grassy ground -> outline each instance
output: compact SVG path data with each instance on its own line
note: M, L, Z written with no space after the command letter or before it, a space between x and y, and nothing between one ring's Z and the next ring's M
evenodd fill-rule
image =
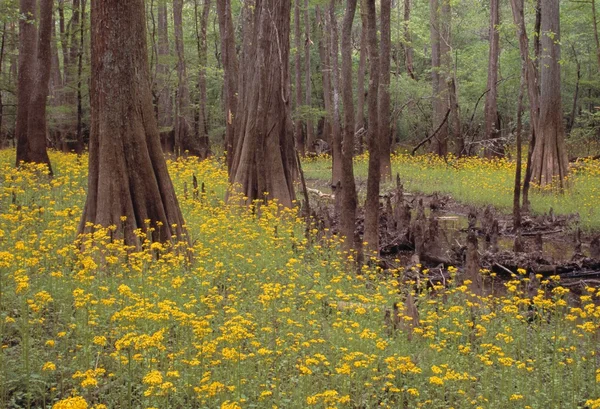
M492 204L498 208L508 212L512 211L515 163L504 159L490 161L478 158L451 159L447 162L436 156L411 156L404 153L393 157L393 175L399 174L407 190L426 193L442 192L465 204L482 205ZM533 189L530 195L533 212L546 213L551 207L556 214L580 214L582 228L600 230L600 207L596 204L600 203L600 161L581 161L571 168L570 187L564 194L550 190ZM331 166L329 158L319 158L305 161L303 167L307 178L327 181L331 176ZM368 157L359 157L355 163L357 180L366 179ZM391 189L392 184L382 186L382 190Z
M222 165L213 161L183 160L169 163L191 238L192 262L181 249L145 241L144 251L133 252L121 243L109 241L110 229L76 241L75 232L85 195L86 157L51 153L56 176L51 180L32 169L17 171L13 169L14 151L0 152L0 408L104 409L109 408L439 408L600 408L597 334L600 321L599 292L590 288L577 307L568 305L569 289L558 287L548 291L555 279L542 280L542 288L534 298L527 296L527 279L519 275L506 284L505 296L478 298L458 278L434 295L403 284L403 269L386 272L366 268L357 276L335 240L313 231L309 241L303 236L304 227L293 211L282 210L273 205L263 207L259 219L247 208L222 203L227 177ZM395 329L384 320L384 311L413 291L421 319L410 340L407 329ZM195 200L191 191L192 174L206 184L206 194ZM399 321L406 321L401 307Z

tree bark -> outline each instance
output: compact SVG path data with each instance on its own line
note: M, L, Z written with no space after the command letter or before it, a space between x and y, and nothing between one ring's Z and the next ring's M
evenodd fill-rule
M293 143L293 134L290 111L289 66L290 42L290 2L283 2L276 0L258 0L246 4L245 11L254 24L247 27L250 37L246 38L245 47L253 47L252 50L243 50L244 60L241 64L249 80L242 83L246 89L242 93L248 100L241 115L240 127L236 126L237 147L230 177L236 191L245 197L248 204L255 200L276 199L282 206L291 207L295 197L293 185L293 176L295 172L296 160Z
M447 111L447 94L445 76L442 71L441 57L442 49L442 40L440 18L440 5L438 0L430 0L430 29L431 47L432 69L432 89L433 93L432 98L433 113L432 118L432 128L437 129L441 123L442 125L431 144L430 152L444 157L448 152L447 140L448 138L448 127L447 123L442 123L444 117Z
M158 2L157 23L157 60L155 68L155 87L157 117L162 146L165 152L174 152L175 147L173 137L173 100L172 91L170 83L170 73L171 69L168 61L171 55L169 40L169 26L168 11L166 2Z
M362 12L366 14L366 18L368 25L368 35L369 69L370 75L369 79L368 102L368 140L369 156L367 186L367 196L365 206L365 228L363 241L367 243L367 256L379 252L379 218L380 164L380 151L381 137L379 132L378 115L379 63L379 53L375 4L375 0L363 0Z
M47 164L50 172L52 172L46 146L46 100L48 96L51 62L52 7L54 3L50 0L40 0L40 17L36 19L36 0L20 0L20 12L27 18L20 21L19 72L17 119L16 129L17 143L16 163L18 167L21 162L30 162ZM34 25L37 19L39 28Z
M392 135L391 131L390 86L391 52L391 0L381 0L380 17L381 24L380 27L381 36L380 55L380 74L378 94L379 98L378 106L379 112L378 116L379 126L379 131L381 135L380 158L380 164L381 180L384 182L391 181L392 176L391 167Z
M309 109L312 105L312 94L311 71L311 47L312 43L310 35L310 23L309 0L305 0L304 4L305 10L304 9L305 39L305 75L306 87L305 104ZM312 146L314 142L314 133L313 124L310 114L306 120L306 134L305 149Z
M228 169L231 173L235 150L235 120L237 120L237 110L238 98L237 91L238 89L237 82L239 74L237 55L235 45L235 35L231 13L231 0L225 0L223 1L217 1L217 13L219 22L219 26L221 46L221 57L223 62L224 74L224 91L226 127L225 142L225 146Z
M140 246L140 240L134 231L139 228L146 233L152 241L170 241L176 236L181 239L184 234L184 222L161 148L158 128L153 109L147 51L144 0L93 0L92 5L91 20L92 36L91 63L92 67L91 84L91 128L89 162L88 193L79 229L79 233L92 232L95 226L116 226L115 237L124 239L126 244ZM106 64L106 56L111 56L110 64Z
M542 9L542 32L541 45L542 49L541 80L539 131L536 136L536 142L532 158L532 179L537 185L544 186L556 182L561 189L566 187L566 178L568 171L568 160L565 143L565 131L564 127L560 83L560 67L559 62L561 57L560 44L559 0L553 0L545 3Z
M300 2L302 0L295 0L294 15L294 29L295 51L295 81L294 85L295 91L296 118L294 122L294 131L296 144L296 148L300 155L304 157L305 149L305 138L302 119L300 117L300 108L303 102L302 87L302 70L301 57L302 49L301 45Z
M521 229L521 190L522 168L522 122L523 108L524 90L526 86L526 61L522 59L521 64L521 75L519 92L517 113L516 136L516 146L517 150L516 155L516 164L515 179L513 201L513 231L516 233Z
M404 0L403 29L404 37L404 41L403 45L405 57L405 63L407 72L412 79L417 79L414 72L413 61L413 55L412 38L410 28L410 21L411 5L410 0Z
M498 64L500 52L499 43L499 34L498 27L500 23L499 6L499 0L490 0L490 16L489 39L490 44L489 48L488 67L487 90L485 106L485 138L490 140L491 145L485 148L485 156L489 158L502 156L503 152L502 146L498 143L499 131L496 126L498 116L497 103Z
M332 137L331 141L332 153L332 186L342 179L342 140L340 121L340 115L339 86L340 82L339 71L339 46L338 23L335 14L335 10L336 0L331 0L329 11L330 47L331 74L332 92L332 103L331 107L332 111Z
M366 127L364 107L365 101L365 80L367 61L368 50L367 49L367 30L366 13L361 12L361 32L360 49L359 62L357 76L357 106L356 110L357 114L356 120L355 131L359 136L358 144L360 153L362 154L364 150L364 140L363 136L365 133Z
M332 126L333 117L332 108L332 94L331 71L331 66L330 59L328 35L326 27L326 19L321 12L319 6L316 7L317 18L320 22L321 34L319 41L319 51L320 57L323 87L323 99L325 112L327 113L325 120L321 137L327 142L331 142L333 133Z
M198 98L197 103L197 110L195 124L195 138L198 142L199 152L199 157L203 159L210 155L210 143L208 131L208 120L206 107L207 97L206 72L208 61L207 29L211 6L211 0L205 0L204 2L200 24L198 24L198 5L197 0L194 1L196 20L196 30L198 53L198 65L199 71L197 85Z
M355 239L354 235L356 220L357 196L353 168L354 138L354 108L352 80L353 76L352 61L352 46L351 41L352 27L356 10L357 0L348 0L346 6L342 28L342 35L341 46L342 60L341 85L344 110L343 142L342 147L342 169L341 192L340 229L341 235L345 237L344 246L347 250L354 249L358 250L361 241Z

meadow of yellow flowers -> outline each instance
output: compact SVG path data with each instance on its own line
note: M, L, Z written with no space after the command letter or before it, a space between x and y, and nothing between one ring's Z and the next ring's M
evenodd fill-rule
M294 211L278 209L276 204L261 207L260 218L252 209L222 202L228 181L223 164L216 160L180 159L169 164L190 234L190 250L145 241L143 252L135 252L111 238L111 227L77 239L75 234L85 196L87 157L51 152L55 178L48 178L37 168L13 169L14 151L0 151L0 408L100 409L105 408L520 408L600 408L600 367L598 359L599 293L592 287L576 300L554 277L543 277L539 293L528 296L526 276L517 275L505 285L504 296L475 297L458 277L432 294L423 286L404 284L403 270L385 271L366 267L357 275L335 239L313 229L307 239L304 226ZM386 326L383 315L395 303L402 303L409 291L414 293L421 320L410 340L407 333ZM191 184L193 174L206 188L196 199Z

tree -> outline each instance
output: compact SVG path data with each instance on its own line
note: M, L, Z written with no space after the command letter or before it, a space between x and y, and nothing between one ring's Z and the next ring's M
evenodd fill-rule
M403 29L403 45L405 57L405 63L407 72L412 79L417 79L414 72L413 59L413 54L412 39L410 27L410 21L411 5L410 0L404 0Z
M379 252L379 206L380 180L381 176L380 167L380 151L381 137L379 131L378 115L379 63L379 50L378 45L375 0L363 0L362 12L366 13L368 46L370 75L369 79L368 100L368 142L369 156L367 186L367 196L365 206L365 221L364 242L367 242L367 249L370 253Z
M485 153L487 157L502 156L502 147L497 141L499 134L497 127L498 112L497 107L498 62L500 52L498 27L500 22L499 13L499 0L490 0L490 17L489 40L490 44L489 48L488 69L487 90L485 108L485 138L489 139L493 144L487 148Z
M310 36L310 23L309 0L305 0L304 4L305 10L304 20L305 26L305 79L306 83L305 100L305 104L309 109L312 105L312 92L311 69L311 46L312 42ZM310 148L314 142L314 133L312 120L311 120L310 115L306 120L306 138L305 145Z
M330 50L331 72L330 76L332 87L330 111L330 117L332 125L332 134L331 138L332 152L332 184L334 185L341 180L342 174L342 139L340 123L340 105L339 96L340 82L338 53L339 49L338 28L338 23L335 14L336 0L331 0L329 10Z
M17 147L16 161L17 166L22 162L44 163L48 165L50 173L52 172L46 146L46 100L49 89L51 58L52 9L53 5L53 0L40 0L39 9L39 19L36 18L36 0L20 0L20 12L25 18L20 20L18 98L16 129ZM35 27L38 20L39 29Z
M392 143L390 99L390 76L391 54L391 0L381 0L380 18L381 22L380 69L380 77L378 93L379 97L378 107L379 111L379 131L381 134L380 161L381 177L383 181L390 181L392 176L391 169L391 157Z
M302 46L301 48L300 0L295 0L294 15L294 23L295 55L295 81L294 85L295 91L295 97L297 116L294 122L294 129L297 151L303 156L305 152L305 137L302 120L299 114L299 110L302 105L303 100L302 89L302 69L301 60Z
M565 186L568 169L568 160L565 143L565 132L564 128L561 93L560 67L559 62L561 57L560 42L559 0L553 0L544 3L541 13L541 67L540 74L541 84L539 126L532 158L532 181L541 186L552 184L557 177L558 185L562 190Z
M342 147L342 169L341 190L340 229L341 233L345 238L345 248L349 249L359 247L359 243L354 243L354 235L356 219L357 197L353 167L354 137L354 108L352 84L352 56L351 33L357 4L357 0L347 0L342 29L341 51L342 55L341 62L342 67L341 74L341 85L344 110L343 140Z
M295 197L293 182L293 176L296 166L290 108L289 69L290 39L290 2L274 0L257 0L245 4L244 43L242 48L243 60L240 64L243 69L244 80L240 82L240 102L245 106L235 127L235 154L230 173L230 181L234 184L234 188L244 195L249 202L258 199L278 199L280 204L291 207Z
M233 22L231 14L231 7L230 0L225 0L221 1L217 1L217 14L219 22L220 39L222 59L224 70L224 103L226 123L225 148L227 156L227 162L229 173L232 170L236 143L235 136L235 123L234 119L237 120L238 90L237 81L239 73L238 60L236 52Z
M173 152L175 148L172 135L173 125L173 104L171 84L169 80L170 68L168 63L171 53L169 39L169 21L168 16L167 3L164 1L158 4L157 42L156 47L157 60L155 68L154 89L154 95L157 113L159 130L161 133L161 140L164 152Z
M135 230L139 228L146 232L149 226L155 229L151 234L152 241L169 241L175 236L184 237L184 222L161 148L159 133L153 109L146 39L145 9L143 0L96 0L92 2L91 21L92 33L91 46L91 131L89 151L88 193L79 228L80 233L92 231L95 225L118 227L114 235L123 238L128 245L140 245Z
M199 150L198 155L202 158L208 157L210 153L210 143L208 131L208 119L206 107L207 103L207 96L206 73L208 59L207 30L208 20L211 7L211 0L205 0L204 3L200 24L198 24L198 0L194 0L195 16L195 22L197 42L198 60L199 70L197 84L198 99L196 105L196 110L194 132L194 137L197 142Z
M433 139L430 150L431 152L444 157L448 152L448 126L445 120L448 109L448 103L445 76L442 71L442 60L441 55L447 53L447 48L442 39L440 19L440 5L438 0L430 0L430 27L431 49L432 83L433 97L433 129L439 129Z

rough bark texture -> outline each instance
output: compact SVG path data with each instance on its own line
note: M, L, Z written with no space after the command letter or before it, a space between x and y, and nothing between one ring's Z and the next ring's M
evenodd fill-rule
M499 0L490 0L490 16L489 39L490 44L489 48L488 67L487 90L485 105L485 138L493 142L485 151L486 157L502 156L502 147L496 140L499 135L499 131L496 126L498 116L497 101L498 63L500 51L499 44L499 34L498 27L500 22L499 13Z
M559 0L552 0L544 3L542 9L541 46L543 51L541 58L541 84L539 130L536 136L536 142L532 158L532 181L541 186L552 184L555 180L560 188L565 187L565 178L568 172L568 160L565 143L565 134L562 109L560 69L559 61L561 57L560 46Z
M380 158L381 179L385 182L390 181L392 176L391 169L392 136L391 127L390 76L391 54L391 0L381 0L380 17L381 24L380 27L381 36L380 53L380 73L379 88L378 92L379 96L379 113L378 117L379 123L379 131L381 135Z
M430 151L441 156L447 155L448 151L447 141L448 137L448 127L447 123L443 122L448 109L447 104L447 95L445 77L442 72L441 59L442 47L441 42L440 6L438 0L430 0L430 29L432 68L432 101L433 110L432 121L432 129L439 129L431 144Z
M299 114L299 110L303 103L302 84L302 71L301 56L302 52L301 41L301 35L300 0L295 0L294 15L294 29L295 51L295 74L294 78L295 104L297 118L294 122L294 130L296 145L299 154L303 156L305 151L305 136L303 126L303 122Z
M521 227L521 190L522 168L522 122L523 108L524 90L526 86L526 62L522 60L521 69L521 76L518 100L516 132L516 145L517 150L516 155L516 164L515 179L513 201L513 231L516 233Z
M325 118L321 138L328 142L331 142L332 128L332 120L333 116L332 111L332 93L330 57L328 44L330 43L326 27L326 19L323 15L318 5L316 8L317 19L319 20L320 28L319 50L323 85L323 96L324 108L327 113L327 117Z
M246 26L249 41L245 42L244 59L241 64L244 68L244 74L249 80L239 83L245 87L242 97L246 98L239 128L236 124L236 134L237 144L230 179L234 183L235 189L247 198L247 202L259 199L277 199L281 205L290 207L294 199L293 176L296 164L293 142L293 133L290 115L289 65L290 43L290 3L276 0L257 1L245 5L245 11L252 24Z
M144 0L94 0L92 4L91 20L92 36L91 63L92 67L91 96L91 126L88 185L88 194L79 229L80 233L92 231L94 225L117 226L116 236L124 238L126 243L139 246L139 240L134 231L139 228L146 232L149 226L155 229L151 235L153 241L169 241L175 236L182 237L184 222L161 148L158 128L153 109L147 51Z
M224 91L226 126L225 143L225 149L227 153L227 160L228 170L231 171L235 149L235 122L238 98L237 94L238 66L238 61L236 52L233 22L231 14L231 0L224 0L222 1L217 1L217 12L219 24L221 47L221 54L224 71Z
M356 219L357 197L353 168L354 136L354 108L352 82L353 75L351 33L357 5L357 0L348 0L346 6L342 28L342 35L341 46L342 60L341 84L344 113L342 156L341 204L340 219L341 228L340 232L345 238L345 249L357 248L360 244L355 242L354 236Z
M310 36L310 28L311 30L309 7L309 0L305 0L304 5L305 11L304 9L305 39L305 82L306 80L305 102L306 106L310 108L312 105L312 93L311 70L311 48L312 42ZM309 116L306 120L306 135L305 146L311 147L314 142L314 132L312 119Z
M380 180L380 151L381 137L379 132L378 115L379 63L379 51L377 35L377 25L375 5L375 0L363 0L362 12L366 14L368 36L369 66L368 113L368 141L369 157L367 187L367 196L365 206L365 228L363 241L367 243L368 255L379 252L379 202Z
M405 58L405 63L407 72L412 79L417 79L414 72L413 61L413 55L412 38L410 28L410 22L411 4L410 0L404 0L404 8L403 21L404 25L403 29L404 41L403 45Z
M598 32L597 21L596 8L595 1L597 0L593 0L591 1L592 9L592 20L594 32L594 37L596 48L596 54L598 66L599 71L600 69L600 40Z
M335 14L335 10L336 0L331 0L329 11L330 45L331 77L332 88L331 103L332 136L331 140L332 154L332 186L342 179L342 139L340 121L340 110L339 91L340 87L339 68L339 60L338 56L339 52L338 23Z
M17 144L16 162L17 166L22 162L44 163L48 165L50 173L52 172L46 146L46 99L48 95L51 64L52 8L53 4L52 0L41 0L39 10L40 14L38 20L39 29L36 28L36 0L20 0L21 13L28 18L20 21L19 72L17 118L16 130Z
M197 0L195 0L196 28L198 55L198 65L199 69L197 85L197 90L198 98L196 104L197 108L194 133L197 141L199 150L198 154L200 158L207 158L210 154L210 143L208 131L208 119L206 106L207 98L206 71L208 59L207 29L211 6L211 0L205 0L203 6L201 19L199 25L197 20L198 12Z
M361 11L361 20L362 24L361 31L360 49L359 62L357 76L357 95L356 120L355 131L358 136L358 142L359 152L363 154L364 146L364 136L366 127L364 107L365 103L365 80L367 61L367 24L365 20L366 14Z
M168 29L169 25L168 12L166 2L159 2L157 15L158 19L157 32L158 41L157 48L157 58L155 80L155 90L157 102L158 122L159 130L163 136L161 141L165 152L174 152L174 142L170 136L173 128L173 106L172 91L169 79L170 75L170 68L168 62L171 53L170 49Z

